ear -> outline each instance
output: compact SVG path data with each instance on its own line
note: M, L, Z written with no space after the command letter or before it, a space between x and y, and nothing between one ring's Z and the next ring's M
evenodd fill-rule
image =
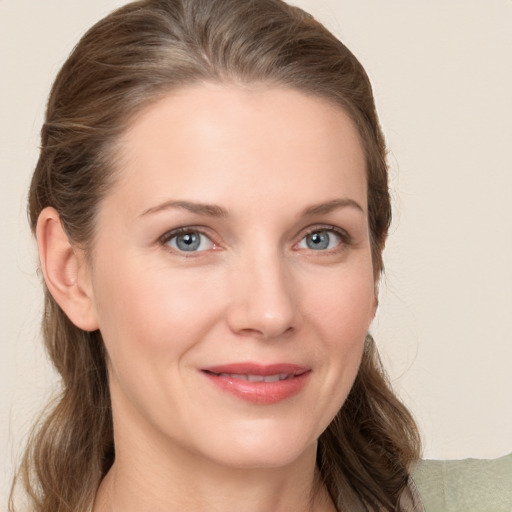
M88 331L99 329L94 307L89 268L83 251L72 246L62 226L58 212L54 208L46 207L39 215L36 232L39 255L42 272L48 289L53 297L71 321L79 328Z

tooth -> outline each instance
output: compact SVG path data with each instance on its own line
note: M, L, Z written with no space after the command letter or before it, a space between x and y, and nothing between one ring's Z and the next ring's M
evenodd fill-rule
M248 376L243 374L229 374L230 377L233 378L240 380L248 380Z
M247 375L247 380L250 382L263 382L265 378L263 376L259 375Z
M243 380L251 382L275 382L284 380L288 379L293 376L287 373L282 373L271 375L265 376L249 374L237 374L223 373L219 373L218 376L221 377L228 377L234 379Z

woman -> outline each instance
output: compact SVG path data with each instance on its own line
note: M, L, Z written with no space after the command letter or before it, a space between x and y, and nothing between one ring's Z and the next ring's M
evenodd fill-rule
M241 2L234 0L149 0L127 5L96 24L81 40L58 75L49 100L40 156L30 191L30 219L37 238L46 291L44 333L48 351L62 378L62 395L31 441L19 473L36 511L280 510L412 510L416 505L408 472L419 456L419 438L413 419L389 388L368 330L377 306L377 288L391 215L384 142L376 116L370 84L362 67L346 47L306 13L276 0Z

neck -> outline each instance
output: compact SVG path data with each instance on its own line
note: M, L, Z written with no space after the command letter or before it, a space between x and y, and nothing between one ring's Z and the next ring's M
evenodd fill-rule
M312 446L300 459L285 467L275 468L235 468L225 467L191 454L187 457L174 453L172 457L155 457L155 453L134 456L133 447L125 454L121 447L116 446L116 461L100 485L93 512L164 512L184 511L191 512L216 511L229 512L233 511L256 512L335 512L334 508L315 468L316 446Z

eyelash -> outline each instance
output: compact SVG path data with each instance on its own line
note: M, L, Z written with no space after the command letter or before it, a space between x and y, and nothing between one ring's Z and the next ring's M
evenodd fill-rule
M315 225L307 229L301 237L298 243L299 243L309 235L315 233L324 232L328 232L335 233L341 240L340 244L338 244L335 248L326 250L316 251L317 253L331 254L340 252L348 246L352 245L352 239L348 232L336 226L330 225ZM316 252L314 251L311 249L312 252Z
M299 241L294 244L295 247L297 245L308 236L314 233L323 232L329 232L334 233L341 238L341 242L334 248L325 250L315 251L312 249L309 251L327 254L337 253L341 251L352 244L351 236L344 230L336 226L330 225L317 225L309 227L301 235ZM187 226L174 229L165 233L160 237L158 239L159 244L165 247L170 251L176 252L176 250L167 245L172 239L180 235L192 233L197 233L209 239L214 246L218 246L212 239L211 235L208 234L204 228L196 226ZM190 254L186 254L186 251L177 251L179 254L188 257L192 257L199 252L205 252L203 251L191 251Z
M172 239L180 235L190 234L197 233L209 239L214 246L218 245L212 240L212 236L208 234L204 228L195 226L187 226L174 229L165 233L160 237L159 237L158 241L162 246L166 246ZM188 254L187 256L192 256L195 251L191 251L192 254ZM170 250L174 250L172 248L166 247ZM178 251L181 253L185 253L185 251Z

